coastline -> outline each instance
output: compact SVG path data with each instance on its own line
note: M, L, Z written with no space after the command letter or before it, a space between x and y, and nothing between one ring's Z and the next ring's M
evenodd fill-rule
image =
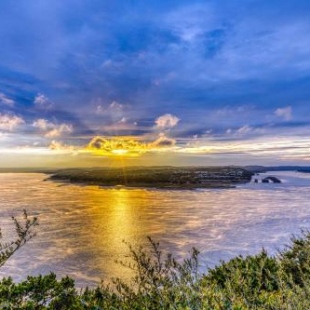
M125 171L118 168L108 170L92 169L79 169L61 170L49 176L46 180L58 182L62 183L77 184L84 186L93 186L113 188L139 188L148 189L179 190L212 189L229 189L234 188L238 185L250 182L253 173L245 169L237 167L191 167L187 168L171 167L162 168L154 167L152 168L131 168Z

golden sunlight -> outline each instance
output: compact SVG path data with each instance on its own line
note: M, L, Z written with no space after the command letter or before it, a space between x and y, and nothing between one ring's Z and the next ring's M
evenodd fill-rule
M113 137L109 138L98 136L94 137L84 149L84 150L89 151L94 155L105 156L121 156L125 157L141 156L141 155L151 151L167 150L171 148L175 144L175 140L165 136L164 134L160 134L156 140L149 143L139 141L133 137Z
M91 152L96 155L105 156L121 156L125 157L130 156L139 156L147 152L149 149L148 145L144 143L141 143L129 137L118 137L108 138L97 136L96 135L89 143L85 148L87 150Z
M111 151L111 153L116 155L120 156L128 154L128 150L122 149L115 149Z

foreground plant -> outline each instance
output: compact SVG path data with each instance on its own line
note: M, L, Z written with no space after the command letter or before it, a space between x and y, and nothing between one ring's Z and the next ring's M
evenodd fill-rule
M38 219L35 217L29 218L26 210L23 210L23 220L22 222L15 217L12 217L12 221L14 222L15 230L17 236L15 240L10 242L0 242L0 267L2 267L5 263L18 249L35 236L34 227L38 225ZM0 240L3 238L1 228L0 229Z
M3 279L0 283L0 309L77 309L105 309L132 310L149 309L153 310L162 309L186 309L239 310L243 309L270 310L310 309L310 235L307 231L299 238L292 238L291 245L276 256L269 256L265 249L256 255L244 257L240 256L226 262L222 262L215 268L208 270L207 274L199 274L198 270L199 262L199 253L195 248L191 251L189 257L180 263L170 254L164 255L160 249L159 244L149 238L149 246L137 249L129 245L130 260L126 262L119 262L120 266L128 268L133 272L132 280L114 279L109 286L102 285L92 289L77 290L73 280L67 277L58 280L53 273L44 276L30 277L20 283L14 283L11 278ZM37 219L28 219L27 214L23 213L25 221L22 225L14 219L18 239L11 244L12 249L6 246L7 254L1 254L4 262L22 245L33 237L32 228L37 225Z

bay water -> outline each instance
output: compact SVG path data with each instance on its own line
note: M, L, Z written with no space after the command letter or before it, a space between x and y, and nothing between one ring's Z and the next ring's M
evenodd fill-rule
M135 247L141 246L148 247L147 236L151 237L160 244L164 252L170 252L180 259L185 258L193 246L200 251L201 270L205 271L222 260L227 260L237 255L255 254L265 247L272 255L289 243L290 237L310 228L310 174L294 172L270 172L254 177L259 179L272 175L281 179L281 184L248 183L232 189L165 190L134 188L107 188L46 181L47 175L30 173L0 173L0 224L5 240L14 239L12 216L20 216L25 208L30 216L38 216L40 224L37 228L37 235L27 244L16 252L0 270L0 277L12 276L14 280L21 281L28 275L47 274L54 271L59 277L67 275L75 279L78 286L93 286L114 277L130 277L130 272L119 265L116 260L128 260L129 251L127 242Z

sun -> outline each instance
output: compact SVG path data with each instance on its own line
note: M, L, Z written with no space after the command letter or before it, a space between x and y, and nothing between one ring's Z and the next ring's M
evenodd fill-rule
M114 149L110 152L113 154L119 156L124 156L128 154L128 150L124 149Z

